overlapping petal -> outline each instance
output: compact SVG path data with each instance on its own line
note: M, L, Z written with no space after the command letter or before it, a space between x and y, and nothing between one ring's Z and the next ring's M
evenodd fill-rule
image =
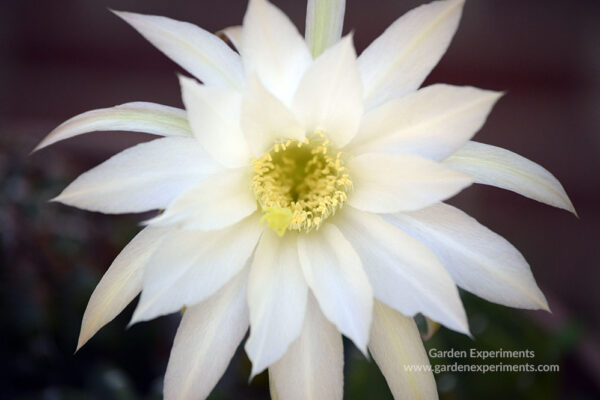
M441 164L418 156L399 154L384 154L368 153L349 160L348 165L354 189L348 200L348 204L362 210L377 213L390 213L399 211L414 210L428 206L453 196L472 183L472 179L468 175L457 172Z
M345 237L360 256L362 264L371 284L375 298L404 314L410 316L420 312L454 330L464 333L469 333L466 316L456 286L448 273L432 251L420 242L384 220L379 216L352 209L348 206L335 222Z
M164 391L165 399L204 399L208 396L223 374L248 328L248 312L246 300L246 291L247 271L242 271L234 278L216 293L204 302L186 309L174 340L164 381Z
M181 193L221 169L193 138L172 137L159 139L134 146L119 153L98 166L82 174L65 189L60 195L53 199L64 204L92 211L107 213L118 213L141 212L164 208Z
M244 85L244 72L240 56L232 50L217 36L191 23L176 21L166 17L114 11L116 14L128 23L163 53L207 85L240 90Z

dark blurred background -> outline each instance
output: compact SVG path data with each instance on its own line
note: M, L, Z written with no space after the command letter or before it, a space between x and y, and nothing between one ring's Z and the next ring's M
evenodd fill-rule
M161 382L179 316L171 316L125 329L132 308L105 328L78 353L73 355L81 317L90 293L113 258L138 229L140 215L106 216L46 203L79 174L122 149L149 137L140 134L98 133L64 142L31 156L27 155L41 138L65 119L87 110L139 100L181 106L176 74L180 69L151 46L131 28L109 12L108 8L163 15L194 23L212 31L240 23L247 1L126 0L48 1L2 0L0 4L0 213L0 312L1 399L115 399L160 398ZM452 201L523 251L554 313L515 311L463 294L475 341L442 328L425 346L443 349L534 350L536 364L560 364L560 373L445 373L435 376L442 399L476 398L591 399L600 397L600 271L599 267L600 181L598 163L600 141L600 0L469 0L459 30L446 56L426 82L444 82L507 91L476 140L510 149L545 166L564 184L581 218L504 191L480 186L470 188ZM348 0L345 32L354 30L357 49L362 50L396 18L424 1L410 0ZM383 399L392 398L377 368L349 345L346 345L346 399ZM248 386L249 362L241 350L215 391L213 399L267 399L268 385L263 373ZM305 1L274 0L304 30ZM432 359L433 364L470 363L474 360ZM498 359L493 362L519 363L523 360Z

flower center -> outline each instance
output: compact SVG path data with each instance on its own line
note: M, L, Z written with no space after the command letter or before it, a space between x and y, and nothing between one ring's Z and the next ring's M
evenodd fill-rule
M319 228L323 221L332 215L343 206L347 199L347 192L353 185L343 165L341 153L331 154L328 140L324 139L323 135L317 132L314 137L303 142L289 140L285 143L276 144L271 151L253 161L254 171L252 187L257 200L261 206L264 214L261 221L267 223L278 235L283 236L286 230L306 232Z

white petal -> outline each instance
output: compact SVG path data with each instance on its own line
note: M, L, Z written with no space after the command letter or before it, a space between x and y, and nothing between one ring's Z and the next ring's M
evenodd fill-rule
M239 117L241 110L241 94L231 90L201 85L192 79L184 77L180 77L183 100L187 111L187 115L194 135L209 154L226 167L235 168L249 165L250 155L247 144L241 129Z
M242 113L241 122L245 137L251 149L255 156L259 157L269 150L275 143L291 139L300 141L304 141L305 137L305 132L292 112L279 100L264 87L258 78L255 75L249 79L247 91L245 92L242 104Z
M313 57L317 57L328 48L338 42L341 37L343 26L346 3L346 0L308 0L307 5L307 11L305 35L307 43L311 50Z
M234 25L236 26L231 26L223 29L217 33L218 36L222 35L226 37L239 52L241 46L242 30L242 25Z
M60 195L53 199L64 204L92 211L107 213L118 213L141 212L164 208L177 196L190 187L201 182L204 178L222 169L206 153L194 138L174 138L159 139L134 146L119 153L98 166L82 174L65 189Z
M502 148L471 141L450 157L444 161L447 166L467 174L474 178L475 183L490 185L512 191L537 201L569 211L576 215L576 212L568 196L559 181L549 172L541 166L517 154Z
M115 259L94 290L90 298L84 314L77 346L77 351L99 330L118 315L139 293L142 287L142 274L144 266L168 230L147 227L134 237Z
M348 203L354 207L362 210L377 213L388 213L423 208L453 196L472 183L472 179L467 175L455 171L439 163L422 158L418 156L398 154L382 154L370 153L361 155L349 161L348 168L354 191L349 195Z
M204 399L208 396L223 374L248 328L248 313L246 301L246 287L247 273L244 271L203 303L186 309L176 335L170 356L164 383L164 394L166 400L177 399Z
M397 152L415 154L435 160L443 160L464 145L483 125L494 104L501 97L502 93L475 88L436 84L387 103L366 114L362 121L359 132L351 144L351 152L355 154L370 152Z
M390 222L427 245L438 257L445 266L456 283L462 288L472 292L485 299L508 306L531 309L548 309L547 302L535 281L528 264L519 251L503 238L491 231L463 212L449 205L439 204L422 210L408 213L399 213L385 217Z
M300 337L293 343L282 359L269 368L270 375L276 392L280 399L291 400L341 400L343 396L343 346L341 336L335 327L323 315L314 297L309 294L307 303L306 314Z
M248 170L244 168L235 170L228 170L213 175L176 198L167 208L165 212L150 220L148 224L155 226L165 226L176 224L184 229L201 230L218 230L229 226L252 214L257 208L256 200L249 185L250 179Z
M456 286L448 273L433 253L423 244L384 220L379 216L346 207L335 222L360 256L364 268L372 285L375 298L385 303L405 315L411 316L420 312L434 320L456 331L468 333L467 319Z
M64 122L47 135L36 147L34 152L54 143L83 134L96 131L132 131L148 133L163 136L192 136L191 130L187 121L185 111L177 108L146 102L132 102L108 108L89 111L75 116Z
M193 306L212 295L241 270L250 257L263 230L259 223L259 215L254 215L233 226L219 231L206 232L181 230L172 232L162 243L159 249L153 254L144 270L142 295L132 318L131 324L180 310L184 306Z
M114 11L116 14L128 23L163 53L204 83L211 86L225 87L233 89L241 89L244 85L244 78L242 62L238 54L231 49L217 36L191 23L177 21L166 17Z
M444 54L458 26L465 0L446 0L432 2L416 8L405 14L396 21L360 55L358 63L365 90L365 100L369 110L391 99L402 96L417 89Z
M363 112L362 101L362 87L356 61L356 55L352 41L353 36L349 35L323 53L310 67L303 76L293 101L293 108L308 132L322 131L335 146L342 147L350 141L357 132Z
M266 0L250 0L243 24L241 52L247 76L252 76L255 72L268 89L272 93L286 104L289 104L302 75L311 62L312 58L304 40L294 25L283 12Z
M374 359L385 377L395 399L438 399L436 384L432 371L418 370L419 367L424 368L430 365L426 352L423 346L419 331L413 319L403 315L376 300L374 307L373 320L369 349Z
M282 238L276 235L272 229L266 229L256 249L249 276L248 293L248 303L250 310L250 336L246 342L245 349L252 363L252 377L263 371L267 367L281 358L291 344L300 334L305 313L307 293L307 288L299 262L295 234L288 234Z
M339 331L351 339L362 352L366 354L373 300L371 287L360 260L352 246L344 237L337 227L330 223L325 225L317 231L298 236L298 247L300 260L306 281L317 299L323 312L328 319L336 325Z

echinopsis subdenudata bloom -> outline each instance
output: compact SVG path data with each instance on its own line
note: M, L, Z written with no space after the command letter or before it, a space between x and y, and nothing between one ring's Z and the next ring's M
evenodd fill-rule
M281 399L342 399L343 387L342 333L365 354L369 351L383 372L395 398L436 398L437 394L432 372L410 372L402 366L429 364L413 317L417 312L458 332L470 333L456 285L491 301L519 308L548 309L523 256L511 244L459 210L442 202L475 182L495 186L574 212L572 204L558 181L542 167L507 150L471 141L502 93L474 88L437 84L418 89L447 48L460 20L464 0L440 0L414 9L397 20L357 58L351 35L341 38L344 0L308 0L306 40L280 10L265 0L251 0L242 25L224 30L236 51L215 35L189 24L162 17L115 12L163 52L198 79L180 77L185 110L140 102L87 112L64 122L42 141L38 148L94 130L133 130L165 137L127 149L79 177L54 200L88 210L115 214L163 209L121 252L94 291L84 314L78 348L142 292L131 322L143 321L186 308L173 347L165 378L165 399L205 398L211 392L249 328L245 349L252 363L252 377L268 368L272 393Z

